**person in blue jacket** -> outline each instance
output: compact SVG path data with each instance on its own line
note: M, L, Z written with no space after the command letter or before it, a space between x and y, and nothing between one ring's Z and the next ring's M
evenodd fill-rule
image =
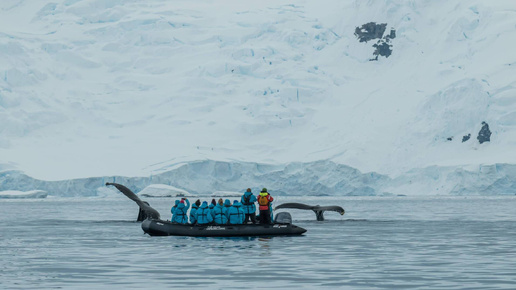
M241 198L241 202L243 210L244 210L245 216L244 224L246 224L250 221L254 224L258 223L257 222L256 217L256 208L255 203L257 199L253 194L250 188L247 189L247 190Z
M203 202L196 212L196 216L197 224L202 225L204 225L212 223L213 219L211 212L206 201L203 201Z
M217 203L215 199L212 199L211 203L209 204L209 208L212 213L213 209Z
M244 209L243 211L242 206L236 199L231 207L230 207L228 212L229 224L241 224L244 222L245 216Z
M171 221L173 218L173 216L175 211L177 207L180 202L179 200L175 200L175 204L171 209L172 216Z
M225 199L224 204L224 208L225 206L228 211L231 206L231 203L229 199Z
M171 221L177 223L183 224L187 224L188 222L188 217L187 213L190 207L190 203L188 199L183 197L175 210Z
M218 204L213 208L212 213L214 223L217 224L221 225L222 224L227 224L228 220L227 211L226 207L224 207L222 199L219 199Z
M192 206L191 210L190 211L190 222L191 224L195 224L196 222L196 218L195 214L197 210L201 204L200 200L198 199Z

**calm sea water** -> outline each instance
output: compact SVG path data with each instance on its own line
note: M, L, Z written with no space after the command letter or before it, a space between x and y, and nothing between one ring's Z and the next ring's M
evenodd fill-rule
M316 222L314 213L300 210L289 210L296 223L309 231L300 237L236 238L151 237L142 233L140 223L133 222L137 215L137 205L121 195L121 198L51 198L36 200L0 200L0 289L50 289L54 288L77 289L162 289L175 287L194 289L291 288L384 289L516 289L516 196L496 197L352 197L334 198L278 197L276 204L284 202L303 202L308 204L339 205L347 209L344 216L330 212L325 214L327 221ZM173 200L165 198L147 198L151 205L161 212L162 218L170 219L169 212Z

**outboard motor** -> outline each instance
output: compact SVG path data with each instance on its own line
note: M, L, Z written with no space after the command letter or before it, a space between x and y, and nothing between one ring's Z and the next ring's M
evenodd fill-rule
M281 213L277 213L274 220L274 223L281 224L292 224L292 218L290 214L291 213L285 212L279 212Z

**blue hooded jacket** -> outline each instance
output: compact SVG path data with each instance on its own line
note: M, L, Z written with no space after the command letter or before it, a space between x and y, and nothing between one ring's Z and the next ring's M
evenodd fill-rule
M253 192L245 192L241 199L242 207L244 211L245 214L251 214L256 213L256 208L255 203L257 200L257 198L251 193Z
M245 214L242 208L242 205L237 201L233 202L233 206L229 208L228 214L229 220L229 224L243 224L243 223L245 219Z
M199 207L194 203L192 206L191 210L190 211L190 223L192 224L196 223L197 219L196 221L196 212Z
M171 221L174 222L184 224L188 223L188 217L187 213L190 206L190 203L188 199L185 199L186 205L183 203L179 203L179 204L175 210Z
M171 211L172 215L173 215L176 209L180 202L179 200L175 200L175 204L171 209ZM172 221L173 216L171 219Z
M227 224L228 221L227 210L228 212L227 208L222 205L217 204L213 209L212 212L213 220L215 224Z
M205 200L197 210L196 213L196 217L197 223L202 225L211 223L213 220L213 218L210 210L206 201Z
M209 207L210 212L213 212L213 210L215 206L213 203L209 203L208 205L208 209Z

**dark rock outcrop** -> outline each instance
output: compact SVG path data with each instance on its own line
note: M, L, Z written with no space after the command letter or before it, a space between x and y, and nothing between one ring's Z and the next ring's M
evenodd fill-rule
M392 28L388 37L391 39L397 38L396 37L396 31L393 29Z
M367 42L371 40L378 39L376 43L372 46L376 50L372 53L375 57L369 60L372 61L378 60L379 56L389 57L392 53L392 45L390 44L391 40L396 37L396 31L393 29L391 29L390 33L384 37L384 34L386 29L387 23L378 24L374 22L370 22L365 24L360 27L356 27L354 35L358 38L360 42Z
M365 24L360 27L356 27L354 35L358 38L360 42L366 42L375 39L381 39L386 29L387 24L385 23L381 24L377 24L374 22L370 22Z
M469 135L464 135L462 139L462 143L463 143L469 140L471 136L471 134L467 134Z
M486 122L482 122L482 127L478 134L477 138L480 144L484 143L485 142L490 142L491 131L489 130L489 126Z
M386 42L381 42L378 44L374 44L373 47L377 49L373 53L376 57L376 61L378 58L378 56L385 56L386 58L390 56L392 53L392 45L391 45Z

